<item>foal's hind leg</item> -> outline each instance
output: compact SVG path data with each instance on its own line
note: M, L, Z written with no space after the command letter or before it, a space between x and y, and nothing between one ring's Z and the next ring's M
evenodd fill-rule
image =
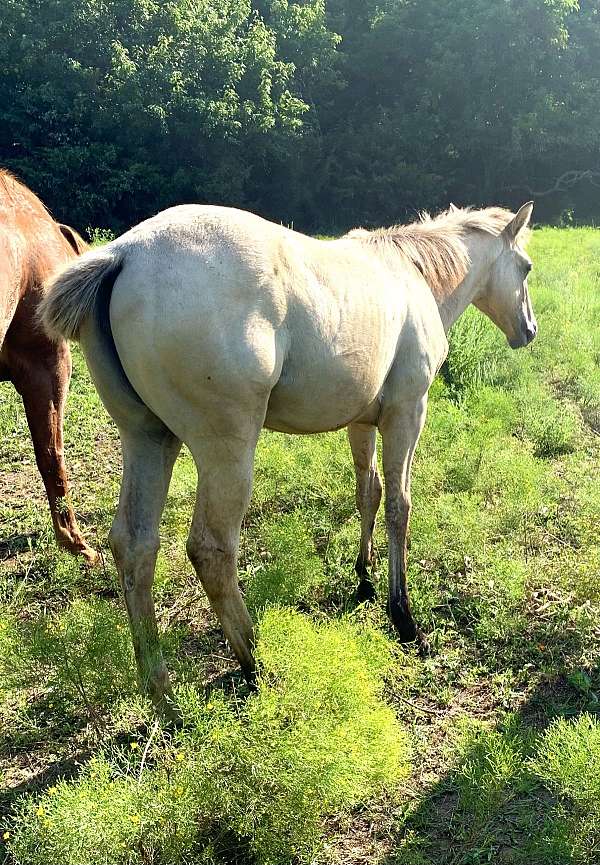
M169 704L165 705L164 696L171 697L170 682L160 647L154 606L151 592L159 543L158 528L166 497L174 463L182 443L157 419L148 428L120 429L123 455L123 475L118 508L109 536L109 540L121 582L129 618L141 690L149 693L155 705L169 713Z
M368 569L374 567L373 544L373 534L376 516L381 501L382 487L377 467L376 442L376 428L372 425L353 423L348 426L348 436L352 452L356 476L356 501L361 519L361 532L360 549L356 562L355 569L360 581L357 588L356 597L359 602L373 600L377 594Z
M204 587L211 605L221 624L226 638L235 654L247 680L252 682L255 668L253 653L253 625L240 592L237 577L237 562L241 523L251 496L254 454L261 423L242 434L206 437L189 443L198 468L199 482L193 519L187 545L187 552Z

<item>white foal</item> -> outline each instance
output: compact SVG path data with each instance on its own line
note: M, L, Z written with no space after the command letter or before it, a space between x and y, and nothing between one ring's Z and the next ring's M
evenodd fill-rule
M165 211L102 248L91 251L52 281L43 305L42 316L48 332L79 339L99 394L118 426L123 448L123 476L119 507L109 536L128 610L141 684L159 705L171 688L160 649L151 590L159 541L158 528L175 459L182 441L188 444L198 468L199 483L187 551L246 676L253 676L253 627L238 587L236 566L241 522L250 500L255 447L262 427L293 433L321 432L347 426L356 472L362 538L356 567L361 577L360 596L371 595L372 534L382 489L376 461L376 428L382 433L386 520L389 540L389 611L402 640L414 639L417 632L410 610L406 580L406 538L410 509L410 472L414 451L425 420L428 389L447 353L446 331L471 302L480 308L504 331L512 347L528 344L536 328L526 285L530 262L519 244L533 211L528 203L515 216L499 208L448 211L439 217L375 232L357 231L333 241L315 240L236 209L186 205Z

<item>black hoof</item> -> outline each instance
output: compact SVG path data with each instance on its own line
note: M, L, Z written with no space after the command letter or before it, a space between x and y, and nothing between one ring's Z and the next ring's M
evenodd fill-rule
M356 590L355 597L357 603L367 603L375 601L377 596L376 588L370 578L366 577L361 580Z
M401 642L404 643L415 641L418 635L418 629L408 606L395 602L391 602L389 609L389 614L399 636Z
M251 692L255 692L258 690L257 677L256 671L255 667L251 667L246 665L241 665L241 670L248 687Z

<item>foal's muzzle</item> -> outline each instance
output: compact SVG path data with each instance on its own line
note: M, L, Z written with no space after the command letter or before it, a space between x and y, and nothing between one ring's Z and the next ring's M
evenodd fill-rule
M529 345L535 337L537 333L537 324L534 322L530 322L522 326L520 335L509 339L509 344L512 349L517 349Z

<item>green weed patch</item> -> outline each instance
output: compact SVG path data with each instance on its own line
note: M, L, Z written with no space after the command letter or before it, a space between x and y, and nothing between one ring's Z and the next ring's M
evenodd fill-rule
M196 862L226 862L247 850L257 863L310 862L322 844L323 818L363 803L384 790L392 790L408 773L408 740L390 708L381 699L383 681L393 662L388 643L377 631L346 622L313 624L309 619L283 608L268 610L260 625L257 653L260 672L258 691L243 704L216 691L207 699L190 687L179 692L185 726L168 745L152 748L148 765L108 752L94 760L76 782L61 782L43 796L27 799L17 807L11 851L16 863L74 865L189 861L193 850Z

